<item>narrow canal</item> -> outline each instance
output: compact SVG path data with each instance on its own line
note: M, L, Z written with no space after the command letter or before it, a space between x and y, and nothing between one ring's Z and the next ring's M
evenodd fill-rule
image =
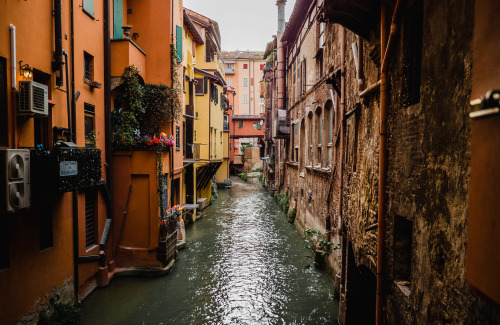
M112 281L109 287L96 290L81 305L81 324L174 324L178 325L201 324L337 324L338 303L333 294L333 280L323 272L312 268L303 268L310 261L304 257L311 253L303 247L301 235L287 220L277 204L268 193L263 190L260 184L247 184L233 177L233 188L219 190L219 196L213 205L205 210L203 218L187 227L186 234L188 241L187 248L179 253L179 257L174 269L169 275L155 278L119 278Z

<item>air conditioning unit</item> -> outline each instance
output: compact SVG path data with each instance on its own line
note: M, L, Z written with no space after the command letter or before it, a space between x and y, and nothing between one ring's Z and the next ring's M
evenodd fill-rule
M277 109L279 110L276 110L275 118L273 121L273 137L276 138L288 138L290 134L290 119L287 115L287 114L286 110L281 109Z
M30 205L30 151L23 149L2 149L0 152L0 211L7 212L29 207Z
M18 113L21 115L34 115L32 114L47 116L48 114L48 86L32 81L19 81L19 94Z

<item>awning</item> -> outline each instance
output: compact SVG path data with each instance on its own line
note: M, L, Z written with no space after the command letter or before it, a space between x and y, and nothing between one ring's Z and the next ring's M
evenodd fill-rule
M197 168L197 190L201 190L203 188L208 185L208 184L219 168L221 166L222 162L210 162L206 164Z

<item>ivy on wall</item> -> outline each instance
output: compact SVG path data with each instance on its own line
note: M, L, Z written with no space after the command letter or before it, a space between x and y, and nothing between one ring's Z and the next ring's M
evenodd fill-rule
M181 86L180 86L178 69L180 65L180 61L177 57L174 46L171 46L171 55L173 83L172 87L163 84L143 83L137 68L133 65L126 67L121 79L121 83L116 89L118 102L121 103L121 107L115 107L112 114L113 122L113 145L114 149L152 149L145 146L147 140L160 135L168 126L171 121L179 121L182 110Z

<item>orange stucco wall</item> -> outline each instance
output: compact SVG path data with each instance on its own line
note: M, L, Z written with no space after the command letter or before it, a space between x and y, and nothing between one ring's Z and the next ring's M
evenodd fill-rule
M0 271L0 323L9 323L19 320L25 315L36 312L39 305L44 304L51 293L62 290L69 290L70 300L72 295L73 261L72 208L71 193L59 194L47 193L32 195L32 208L0 216L4 220L9 220L7 226L11 235L9 242L9 267ZM52 1L6 1L0 3L0 50L0 56L7 59L7 80L9 96L7 100L9 148L36 146L34 135L34 119L27 117L15 117L15 101L16 91L10 88L12 78L16 78L16 83L22 79L18 71L14 77L11 73L10 66L15 65L19 70L19 60L48 75L49 103L49 116L42 119L48 127L48 141L43 143L45 148L52 146L52 126L67 127L67 111L65 90L67 81L64 74L64 86L59 90L55 83L56 77L51 67L54 49L54 22ZM84 13L78 2L74 2L75 42L74 53L71 52L70 0L62 0L62 18L63 48L70 56L74 54L75 60L75 90L80 93L76 106L76 144L81 147L85 146L84 131L84 103L95 105L95 126L98 148L102 150L102 166L104 166L104 89L92 89L83 83L84 50L94 56L94 81L104 83L103 44L103 0L95 0L95 19ZM40 251L39 236L38 208L42 205L52 206L52 218L53 246ZM85 220L84 193L78 193L78 220L80 255L97 254L99 247L95 246L87 251L85 247ZM90 263L79 266L79 278L80 288L88 287L98 269L97 263ZM100 195L98 201L97 237L100 238L106 217L106 207ZM9 27L10 23L16 27L16 59L12 59ZM105 178L105 171L102 167L103 178Z
M233 133L235 137L243 137L247 138L252 137L263 137L265 129L264 124L261 125L261 129L260 130L252 128L254 123L259 123L264 120L262 119L242 120L233 119L234 127L234 133ZM239 121L243 121L243 127L239 127Z

